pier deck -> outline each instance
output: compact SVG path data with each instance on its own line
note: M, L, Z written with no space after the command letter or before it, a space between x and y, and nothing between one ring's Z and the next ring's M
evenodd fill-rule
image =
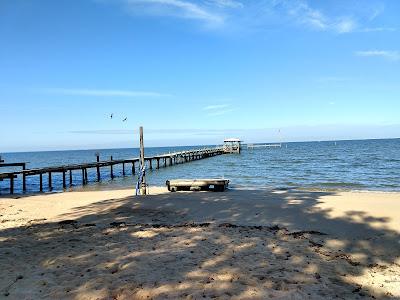
M63 188L66 189L67 185L67 173L69 173L69 185L72 186L72 179L73 175L72 171L81 170L82 176L82 184L84 185L88 183L88 177L87 170L89 169L96 168L97 174L97 181L101 180L100 168L109 167L111 179L114 179L113 166L118 165L122 165L122 174L126 176L126 165L131 166L131 174L134 175L136 171L136 165L139 161L139 158L114 160L111 156L110 160L102 161L101 162L97 156L97 161L88 163L44 167L42 168L26 169L26 163L1 163L0 166L21 166L23 170L0 173L0 181L7 179L10 181L10 194L14 194L14 181L18 176L22 176L22 189L24 193L26 190L26 176L39 176L39 189L42 193L44 189L43 184L43 176L48 175L48 190L53 190L52 177L53 173L61 173ZM222 147L218 147L214 148L210 148L189 150L163 154L149 157L145 157L146 167L151 170L154 168L158 169L161 167L165 167L192 161L223 154L225 153Z
M281 148L282 146L282 144L280 143L276 143L274 144L248 144L247 147L248 149L261 148Z

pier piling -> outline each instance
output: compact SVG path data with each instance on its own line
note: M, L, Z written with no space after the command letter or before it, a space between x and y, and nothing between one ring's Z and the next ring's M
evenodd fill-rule
M52 173L50 172L48 172L48 184L49 190L52 190Z
M97 176L97 181L99 182L101 179L100 169L99 164L97 164L96 168ZM101 162L100 161L100 157L98 152L96 155L96 159L97 163Z
M113 162L113 156L110 157L110 163L111 161L110 166L110 171L111 179L114 179L113 169L113 165L112 160Z

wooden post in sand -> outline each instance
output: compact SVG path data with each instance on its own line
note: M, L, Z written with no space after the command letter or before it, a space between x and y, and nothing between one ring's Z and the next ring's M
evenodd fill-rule
M140 171L139 175L141 179L140 186L140 195L146 195L146 190L145 175L144 170L145 162L144 151L143 132L143 127L141 126L139 132L140 130Z

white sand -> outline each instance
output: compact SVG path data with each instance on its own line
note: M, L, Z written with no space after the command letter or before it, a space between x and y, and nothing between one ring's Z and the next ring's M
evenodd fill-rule
M318 192L296 191L234 190L222 193L203 192L199 193L169 193L163 188L152 188L150 197L132 197L133 190L124 190L93 192L76 192L29 196L16 199L0 197L0 296L9 299L144 299L185 298L192 299L217 298L258 299L272 298L283 299L328 299L338 297L344 299L361 298L400 299L400 194L371 192ZM306 229L309 233L292 234Z

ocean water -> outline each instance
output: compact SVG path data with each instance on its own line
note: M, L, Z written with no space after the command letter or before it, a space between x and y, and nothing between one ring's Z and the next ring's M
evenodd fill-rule
M147 181L150 187L164 185L166 180L176 178L202 178L219 177L230 179L230 187L273 188L297 188L314 189L400 191L400 139L387 139L385 140L361 140L329 142L308 142L284 143L281 148L258 148L251 150L244 145L242 154L230 154L213 157L147 172ZM17 162L24 161L28 162L27 168L31 168L96 161L95 153L99 152L102 159L108 159L112 155L114 159L138 157L138 149L109 149L66 151L12 153L1 153L2 158L7 162ZM126 166L127 176L122 177L122 167L114 166L115 179L111 181L109 168L101 168L103 182L97 183L95 169L88 169L89 184L82 187L80 170L74 172L72 189L87 189L91 190L126 187L134 187L137 177L130 174L130 166ZM203 147L162 147L145 149L146 156ZM27 192L39 192L39 176L27 176ZM53 191L62 191L62 180L61 175L53 174ZM0 193L7 193L9 188L8 179L0 183ZM16 181L16 193L21 193L21 180L19 177ZM47 176L44 175L44 187L47 188ZM10 169L2 168L0 172L4 172Z

